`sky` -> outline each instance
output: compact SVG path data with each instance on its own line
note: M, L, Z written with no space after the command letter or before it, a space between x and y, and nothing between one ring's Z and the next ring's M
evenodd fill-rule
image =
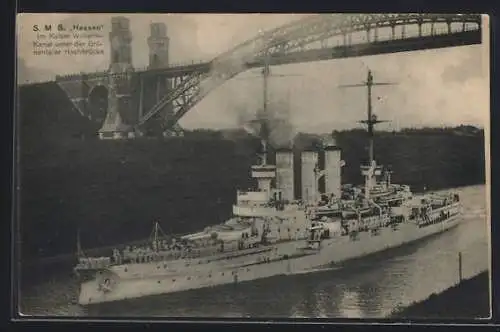
M285 101L289 108L292 124L297 130L311 132L328 132L334 129L354 128L359 125L355 122L366 117L366 92L363 88L339 89L339 85L361 83L365 78L369 67L373 72L375 81L397 83L389 87L376 87L374 91L374 111L380 119L390 120L382 129L399 129L403 127L448 126L467 124L486 127L489 122L489 42L478 45L335 60L271 67L271 73L277 76L270 78L269 97L270 104ZM146 67L148 60L148 49L146 41L149 31L149 24L153 22L165 22L170 40L170 63L187 63L208 60L265 30L299 19L304 15L297 14L125 14L130 20L132 34L133 64L136 69ZM18 19L17 32L18 54L25 78L32 80L48 79L55 74L60 74L106 70L109 65L109 42L105 37L104 55L86 56L37 56L32 54L32 44L36 36L32 29L33 24L77 24L94 25L103 24L106 37L110 29L111 17L125 15L103 14L22 14ZM214 90L191 110L180 122L184 128L230 128L238 125L238 116L242 113L251 113L262 106L262 82L257 69L243 73ZM407 28L407 34L416 33L413 29ZM357 38L365 38L358 33Z

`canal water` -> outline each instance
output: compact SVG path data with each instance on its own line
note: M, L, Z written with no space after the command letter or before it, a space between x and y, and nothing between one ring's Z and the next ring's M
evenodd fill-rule
M440 292L456 284L459 279L458 255L462 254L462 278L469 278L489 269L489 237L486 211L485 186L471 186L457 189L461 194L464 207L464 217L460 225L449 231L391 251L354 262L341 269L286 276L280 276L251 282L172 294L155 296L85 308L72 303L76 297L78 286L67 272L58 274L47 280L20 290L20 311L25 315L47 316L128 317L241 317L264 318L384 318L398 308L423 300L432 294ZM485 312L483 317L488 317L490 312ZM451 313L459 318L461 313Z

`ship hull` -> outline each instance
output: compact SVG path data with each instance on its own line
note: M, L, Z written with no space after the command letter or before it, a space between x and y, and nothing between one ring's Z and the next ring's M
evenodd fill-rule
M304 273L353 259L360 258L404 245L448 230L458 225L460 221L460 215L456 215L442 222L422 227L409 223L400 224L396 230L389 228L382 228L377 236L366 232L361 232L355 241L346 236L340 236L323 240L321 244L321 249L305 252L301 256L267 262L257 262L257 255L248 256L239 261L236 259L232 262L214 262L182 269L182 273L177 273L176 269L157 273L124 272L110 270L103 274L112 282L110 288L104 291L99 285L99 278L82 283L78 303L85 306L161 294L172 293L227 284L231 284L289 274ZM273 245L274 251L282 253L288 252L295 253L299 244L303 245L305 241L291 241ZM162 270L161 263L150 263L156 266L157 271Z

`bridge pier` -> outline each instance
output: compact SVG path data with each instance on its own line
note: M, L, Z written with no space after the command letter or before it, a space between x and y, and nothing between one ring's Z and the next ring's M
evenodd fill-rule
M131 40L132 42L129 20L123 17L114 17L112 20L112 29L109 35L111 47L111 54L108 84L108 110L103 125L98 133L100 139L121 139L134 138L135 134L131 125L137 118L133 111L132 102L132 87L131 80L133 71L132 62Z
M100 139L121 139L134 138L135 134L130 125L125 124L122 114L130 113L131 98L130 94L121 94L119 89L117 88L116 79L113 74L110 77L108 100L108 109L105 121L98 133Z

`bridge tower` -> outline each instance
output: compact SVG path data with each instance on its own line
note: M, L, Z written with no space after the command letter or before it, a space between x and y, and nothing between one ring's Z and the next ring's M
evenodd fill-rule
M99 137L102 139L120 139L132 137L133 135L131 124L137 121L137 116L134 112L132 104L132 75L134 70L132 63L132 37L130 29L130 20L124 17L113 17L111 20L111 32L109 33L110 45L110 61L108 83L108 111L102 127L99 131Z
M150 28L150 36L148 37L149 55L149 69L155 69L168 67L169 63L169 44L170 40L167 34L167 29L165 23L151 23Z
M132 61L132 35L130 29L130 22L128 18L122 17L112 17L111 22L112 28L109 34L110 44L111 47L110 52L110 71L117 72L124 72L133 70Z

